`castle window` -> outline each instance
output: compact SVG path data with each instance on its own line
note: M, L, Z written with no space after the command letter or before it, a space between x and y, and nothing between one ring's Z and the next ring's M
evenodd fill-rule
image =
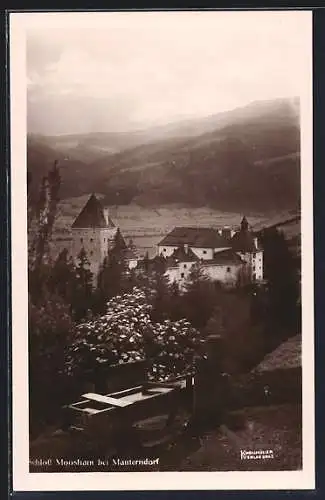
M206 254L208 252L205 250L203 250L203 254Z
M90 242L93 242L93 238L90 238Z
M184 273L181 273L181 278L184 278Z
M80 242L82 243L83 242L83 238L80 238Z
M164 248L163 251L166 252L166 248Z
M231 268L229 267L227 267L227 272L230 272L231 270Z
M185 270L187 267L187 265L185 263L184 266Z

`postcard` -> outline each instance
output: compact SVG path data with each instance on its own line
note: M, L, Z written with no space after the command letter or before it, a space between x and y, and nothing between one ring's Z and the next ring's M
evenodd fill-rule
M199 11L11 12L9 21L10 73L11 169L13 477L13 491L114 490L194 490L314 489L314 370L312 84L312 11L236 11Z

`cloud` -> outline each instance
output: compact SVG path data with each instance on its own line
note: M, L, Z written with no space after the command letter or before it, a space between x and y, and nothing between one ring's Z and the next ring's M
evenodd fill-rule
M253 100L300 95L300 77L304 63L302 55L306 49L305 18L294 12L201 12L139 13L106 13L93 17L88 13L87 18L73 14L44 17L42 30L37 13L33 19L35 24L29 28L27 52L29 114L34 114L30 121L35 128L39 122L40 130L55 130L59 133L71 126L71 132L80 127L80 120L85 129L115 127L124 129L171 121L181 116L204 116L245 104Z

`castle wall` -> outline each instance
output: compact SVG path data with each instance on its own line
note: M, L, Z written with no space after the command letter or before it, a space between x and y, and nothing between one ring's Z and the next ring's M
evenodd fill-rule
M252 273L252 279L255 280L260 281L258 280L263 280L264 276L263 269L263 252L261 251L256 251L258 252L250 253L251 252L243 253L239 253L239 254L244 261L250 266Z
M204 265L202 269L205 274L211 279L215 281L219 281L226 285L233 286L237 283L239 269L243 266L240 264L235 264L227 263L229 264L221 265L212 264L210 265Z
M83 247L90 263L90 270L94 275L94 281L96 278L101 264L108 253L108 249L116 231L116 228L112 229L108 228L74 228L72 231L71 255L75 262L77 262L78 256Z
M231 286L235 286L237 282L238 277L238 273L242 265L240 264L228 264L222 265L213 264L209 265L203 265L202 268L203 273L212 280L219 281L226 285ZM182 287L185 285L186 281L189 277L192 267L196 262L181 262L176 266L174 266L167 269L165 276L168 277L170 283L176 282Z
M256 280L262 280L264 279L263 268L263 253L264 252L260 251L255 254L255 258L253 262L253 271L255 274L255 276Z

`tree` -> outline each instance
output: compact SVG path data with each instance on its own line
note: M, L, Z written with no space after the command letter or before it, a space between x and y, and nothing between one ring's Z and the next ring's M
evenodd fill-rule
M69 308L58 296L46 295L42 305L36 305L29 299L29 321L28 325L29 339L29 358L30 422L32 434L41 430L42 426L54 422L59 416L61 405L68 402L67 398L69 397L65 367L66 346L70 344L73 325Z
M95 291L94 311L98 314L104 313L108 300L122 292L122 280L124 269L124 264L119 258L117 253L113 252L104 258L102 265L100 267L97 280L97 287Z
M161 255L154 257L152 264L153 264L152 269L154 273L158 275L162 275L165 273L166 269L166 259Z
M243 264L239 269L237 273L237 280L236 284L237 288L240 288L250 286L252 283L252 270L251 266L247 263L243 263Z
M213 311L211 316L208 321L205 328L205 333L207 336L212 335L218 335L222 337L224 337L226 333L225 328L224 310L220 305L215 307Z
M59 200L59 192L61 181L57 160L48 173L43 179L37 202L35 204L31 192L31 176L28 177L28 260L29 282L29 292L32 300L35 302L40 301L45 292L46 283L49 273L49 269L51 265L50 252L50 243Z
M221 287L218 283L214 283L208 276L206 276L203 270L200 266L193 266L186 284L186 290L184 296L184 307L186 316L195 328L204 328L212 313L217 301L217 297L221 292Z
M65 302L71 306L72 297L72 293L74 289L74 281L76 278L76 272L73 260L69 255L68 251L66 248L61 251L56 260L52 268L48 281L48 285L49 289L52 293L61 297Z
M122 264L124 259L125 259L125 253L127 249L127 247L119 228L118 228L115 234L114 239L113 246L111 250L110 249L110 254L111 256L115 256L117 260L120 264Z
M169 284L169 302L170 300L169 311L170 318L174 321L184 317L184 304L183 297L180 290L179 286L175 280L170 286Z
M299 272L300 262L291 253L285 237L283 233L275 228L268 228L262 232L261 239L262 245L264 249L264 274L267 281L269 306L268 315L268 321L274 335L277 331L281 338L296 332L299 322L299 308L298 304L300 295Z
M30 251L29 256L30 258L29 263L33 270L37 271L45 259L49 257L49 245L52 234L55 219L59 200L59 191L61 183L61 179L57 161L55 161L53 167L49 170L48 175L43 178L38 201L35 212L37 223L36 229Z
M149 264L150 262L148 250L145 254L143 261L144 270L145 272L149 272Z
M153 321L160 322L166 319L170 319L170 292L168 283L168 279L163 274L158 266L159 271L154 272L154 282L153 291L154 291L152 303L152 309L151 316Z
M96 313L103 313L106 308L106 304L109 299L121 293L130 287L130 276L127 272L127 269L125 257L126 245L118 229L114 239L114 244L112 248L101 264L97 278L97 287L95 293L94 309Z
M90 264L87 258L84 248L82 248L77 258L77 265L75 271L75 279L73 283L72 302L72 307L73 315L76 321L79 321L89 315L93 305L93 276L89 268Z
M28 325L29 355L30 421L32 433L43 424L54 422L65 398L65 392L67 388L64 372L65 364L65 348L69 343L69 339L73 325L70 309L70 305L67 300L69 278L66 272L69 266L67 255L63 253L53 266L50 255L50 245L59 199L59 192L61 180L57 161L43 179L38 197L36 195L37 190L32 184L31 175L28 176L28 243L29 311Z

